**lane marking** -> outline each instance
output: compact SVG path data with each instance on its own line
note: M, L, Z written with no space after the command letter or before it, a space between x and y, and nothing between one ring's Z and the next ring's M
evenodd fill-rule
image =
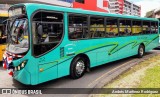
M93 81L89 84L88 85L87 87L89 87L102 78L106 75L121 67L132 61L136 60L138 59L133 59L135 60L131 60L127 62L122 64L119 66L115 68L114 68L108 72L107 72Z

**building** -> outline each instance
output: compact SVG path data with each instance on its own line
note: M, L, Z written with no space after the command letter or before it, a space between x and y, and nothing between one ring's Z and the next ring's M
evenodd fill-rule
M127 0L92 0L92 2L91 4L91 0L76 0L63 0L63 1L72 3L72 2L73 1L73 3L73 4L72 4L73 8L81 8L86 10L90 10L99 11L113 13L120 14L124 14L137 16L141 16L141 6L139 6Z
M123 14L124 12L123 8L124 10L124 0L108 0L109 6L108 7L110 11L110 13Z
M154 14L155 12L155 18L156 18L160 19L160 8L156 8L158 9L155 9Z
M156 18L160 19L160 8L156 8L158 9L154 9L148 12L147 12L145 17L152 18Z
M110 13L123 14L139 16L141 15L141 6L139 6L133 3L128 1L129 0L7 0L7 2L5 0L1 0L0 3L11 3L11 4L16 3L24 3L29 2L38 3L42 3L55 5L68 7L84 9L84 10L88 10L104 12Z
M99 11L113 13L120 14L124 14L137 16L141 16L141 6L139 6L127 0L92 0L92 2L91 4L91 0L61 0L63 1L72 3L73 1L72 7L75 8L81 8L86 10L90 10Z
M152 10L148 12L147 12L145 17L151 18L155 18L154 10L156 9L154 9Z
M125 14L137 16L141 16L141 6L139 6L133 3L126 0L124 0L124 5L122 6L124 6L123 10L123 14Z
M73 8L78 8L86 10L90 10L104 12L109 12L109 7L108 9L109 4L107 0L92 0L92 4L90 0L75 0L73 3Z

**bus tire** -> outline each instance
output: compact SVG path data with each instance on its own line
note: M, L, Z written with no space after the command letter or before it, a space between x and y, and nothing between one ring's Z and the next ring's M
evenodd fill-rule
M70 73L70 77L73 79L77 79L83 76L86 71L86 67L87 65L84 58L77 56L79 57L74 58L72 62L71 61Z
M144 45L140 45L138 49L138 58L142 58L143 57L145 53L145 49Z

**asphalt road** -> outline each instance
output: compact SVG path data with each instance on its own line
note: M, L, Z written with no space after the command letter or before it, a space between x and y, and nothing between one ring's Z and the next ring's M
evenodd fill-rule
M0 88L24 88L28 87L30 88L34 87L49 88L94 88L96 85L98 83L105 78L106 75L110 74L110 72L117 68L117 69L128 63L132 63L134 61L140 60L134 56L132 57L131 57L117 61L105 64L101 66L96 67L91 69L91 71L86 73L82 78L75 80L69 78L68 76L54 80L48 82L35 86L27 86L22 84L15 80L10 76L7 73L5 69L4 71L1 65L0 69ZM82 97L82 95L76 94L47 94L43 95L23 95L25 97L31 96L38 97L42 96L51 97ZM157 53L159 53L160 55L160 51L156 50L153 50L149 52L145 55L151 55ZM1 96L6 96L10 97L15 96L15 95L0 95ZM18 97L22 97L22 95L16 95ZM88 95L86 94L87 95L83 95L83 97Z

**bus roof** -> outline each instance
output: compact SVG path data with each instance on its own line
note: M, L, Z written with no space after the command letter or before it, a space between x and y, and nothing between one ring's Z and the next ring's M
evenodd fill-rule
M43 4L33 3L24 3L20 4L15 4L18 5L22 5L22 4L26 6L26 8L35 7L33 8L48 10L62 11L65 12L74 13L85 14L92 15L103 16L114 17L121 18L134 19L145 20L158 21L158 19L152 18L140 17L136 16L124 15L118 14L108 13L95 11L83 10L84 9L72 8L64 7L52 5Z

